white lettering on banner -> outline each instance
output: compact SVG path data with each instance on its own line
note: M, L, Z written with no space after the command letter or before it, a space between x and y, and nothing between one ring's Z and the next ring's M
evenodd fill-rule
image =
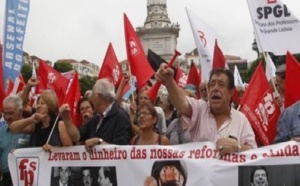
M8 160L11 175L17 175L12 177L14 185L50 185L51 177L52 167L65 166L72 168L92 167L96 168L103 167L115 167L117 176L118 185L143 185L145 178L151 175L151 167L158 162L184 162L187 175L186 185L194 185L191 183L201 183L197 185L230 185L234 186L241 185L233 178L237 178L241 167L257 166L266 165L279 166L288 164L296 166L299 159L299 144L293 141L270 146L268 146L239 153L227 154L220 156L215 148L214 144L210 142L194 143L172 146L159 146L155 145L141 146L130 146L102 145L96 146L91 153L86 152L84 146L79 146L54 148L52 152L45 152L43 158L41 155L41 148L30 148L18 149L9 155ZM213 177L217 177L218 184L211 182ZM178 165L174 165L174 169Z
M256 113L260 120L263 124L263 127L265 131L268 131L268 122L271 117L274 113L276 109L272 95L269 93L267 93L263 99L263 102L259 104L258 108L255 109L255 113Z

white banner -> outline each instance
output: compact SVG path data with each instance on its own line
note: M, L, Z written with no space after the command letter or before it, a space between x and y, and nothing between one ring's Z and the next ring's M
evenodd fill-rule
M292 12L288 9L287 5L283 4L280 0L247 0L257 40L259 47L262 51L260 52L271 52L277 55L286 55L286 52L289 51L294 54L296 53L300 53L300 49L299 45L300 41L300 24L299 19L294 16Z
M40 186L59 185L59 182L68 182L68 185L101 185L124 186L159 185L164 186L167 182L169 185L206 186L249 186L253 181L253 185L267 183L272 186L293 186L300 185L299 172L300 169L299 146L296 142L289 142L271 146L256 149L237 154L229 154L221 156L216 152L214 144L209 142L203 143L192 143L183 145L171 146L125 146L103 145L97 146L92 153L87 153L82 146L78 146L63 148L56 148L50 153L45 152L40 148L32 148L18 149L9 155L9 166L13 180L14 185L23 186ZM256 174L260 171L266 171L263 177L258 179ZM256 170L257 166L263 166L264 170Z

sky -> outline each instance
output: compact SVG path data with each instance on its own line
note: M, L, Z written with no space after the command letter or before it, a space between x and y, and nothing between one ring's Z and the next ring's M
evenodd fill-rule
M31 55L35 55L45 60L49 60L53 62L59 59L74 59L79 61L86 60L101 66L103 60L109 43L111 42L114 48L119 61L126 59L126 52L123 21L123 13L126 13L133 26L138 27L143 26L147 15L147 0L30 0L30 9L23 49ZM177 50L184 54L180 57L183 58L185 53L191 52L196 47L195 43L185 9L186 7L212 27L224 40L218 45L222 50L224 54L234 55L252 61L256 59L256 53L250 48L254 38L252 24L248 7L246 0L167 0L168 15L172 23L179 23L180 27L179 37L177 41ZM297 17L300 18L300 0L282 0ZM3 29L5 0L0 0L0 34L0 40L3 41Z

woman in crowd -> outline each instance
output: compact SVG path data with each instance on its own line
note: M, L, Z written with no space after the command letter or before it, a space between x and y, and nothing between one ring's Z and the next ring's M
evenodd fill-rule
M161 94L163 95L159 96L159 101L158 106L160 106L163 110L165 115L166 121L166 126L168 127L171 122L176 118L177 118L177 114L175 110L174 111L174 107L170 101L168 95L166 94Z
M179 112L177 113L178 117L179 118L174 119L170 124L167 129L167 132L164 134L169 138L170 142L170 145L175 145L180 144L187 143L191 142L191 138L188 129L188 124L181 116ZM185 89L187 90L183 90L186 92L187 96L197 99L196 95L193 91L189 90Z
M72 139L80 138L78 136L74 137L72 132L71 137L70 136L64 121L60 120L56 121L58 114L58 100L54 91L50 90L45 90L37 100L37 110L35 114L28 118L19 120L12 123L10 127L10 131L17 133L27 133L31 134L30 143L30 147L40 147L44 145L59 146L68 146L72 145ZM51 131L55 123L57 122L52 134ZM78 130L74 132L74 136L79 134ZM74 129L75 125L72 129L73 131Z
M156 145L154 144L161 145L168 145L169 141L167 137L163 135L158 134L154 129L158 118L157 113L155 109L152 104L151 104L144 103L139 106L137 114L138 116L138 126L140 127L141 133L142 134L134 136L131 142L132 145Z
M82 98L78 101L77 107L77 111L80 115L82 120L82 125L86 124L87 122L91 120L94 115L94 108L93 104L89 98L84 97Z

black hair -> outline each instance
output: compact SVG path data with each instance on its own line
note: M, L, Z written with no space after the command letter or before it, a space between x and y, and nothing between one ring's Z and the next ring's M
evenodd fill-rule
M233 89L235 88L234 81L234 77L231 71L227 69L219 68L217 69L213 69L210 73L209 82L211 82L211 79L213 75L219 74L223 74L227 76L228 78L228 89L232 90Z
M251 178L249 179L251 179L251 183L253 183L254 179L254 175L257 170L264 170L266 174L267 178L268 181L268 173L265 167L263 166L258 166L254 168L251 174Z
M182 175L184 177L183 186L185 186L185 185L187 181L187 171L186 166L184 162L179 160L168 160L166 161L157 161L153 164L151 174L151 176L155 178L157 182L157 185L159 185L160 175L160 173L163 167L168 166L175 166L177 169Z

